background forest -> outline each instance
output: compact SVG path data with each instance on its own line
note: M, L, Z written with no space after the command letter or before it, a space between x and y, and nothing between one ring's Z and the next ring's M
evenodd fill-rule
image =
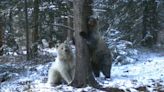
M27 91L31 88L37 88L35 83L45 83L47 76L48 67L50 66L51 62L55 60L56 55L55 48L56 44L63 42L67 39L72 39L73 33L73 0L0 0L0 84L0 91L5 92L22 92ZM130 71L125 69L127 67L134 67L130 65L140 62L142 66L142 64L146 62L152 62L154 67L156 68L155 62L164 60L164 4L164 0L93 0L92 8L94 16L98 19L98 29L108 45L112 52L113 56L113 75L119 73L117 69L122 69L122 73L120 73L120 76L130 76L125 74L125 71L131 73ZM155 79L154 86L150 87L144 86L148 84L142 84L137 82L136 85L141 85L143 86L132 87L126 86L126 88L121 88L122 84L118 85L117 81L106 80L99 78L97 80L102 82L106 85L122 89L126 92L148 91L153 92L162 92L164 85L164 80L160 80L164 75L161 74L159 78ZM97 90L89 87L82 89L68 88L65 84L54 89L51 89L51 91L58 90L65 90L93 91ZM156 55L160 57L158 59L154 59L148 60L152 57L156 57ZM36 92L40 89L29 91L32 92ZM146 65L141 69L147 69ZM106 84L106 81L110 84L110 83L114 85ZM136 65L137 67L141 67L140 65ZM162 66L158 68L164 68L164 66ZM37 75L38 76L36 81L35 79ZM136 82L136 79L131 81ZM130 89L130 88L135 89L135 91ZM149 77L149 75L145 75L145 76ZM159 65L162 64L160 61ZM159 73L164 71L161 70ZM17 81L13 80L17 79Z
M72 15L73 17L72 10L73 8L71 0L40 0L27 0L27 8L28 32L26 32L26 27L25 4L23 0L1 0L0 8L1 16L0 15L1 23L1 31L0 36L1 54L2 56L2 46L3 48L3 53L6 54L11 51L19 53L26 48L26 41L28 40L29 47L31 49L37 45L42 45L44 40L49 43L49 47L53 47L58 41L61 42L65 40L67 36L67 29L63 27L59 26L55 26L54 24L59 24L66 25L72 27L72 20L73 22ZM163 36L163 8L163 0L108 0L110 1L102 0L94 0L93 8L95 15L99 20L99 29L105 37L112 30L119 30L122 36L118 38L120 39L127 40L131 42L135 45L142 45L150 47L158 42L163 45L163 41L159 38ZM29 39L28 39L26 35L29 35Z

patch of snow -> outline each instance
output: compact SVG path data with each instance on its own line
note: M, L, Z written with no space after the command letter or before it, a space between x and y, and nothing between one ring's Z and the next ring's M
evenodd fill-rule
M158 89L161 88L160 90L163 90L164 84L164 57L164 53L157 53L145 50L143 51L132 49L131 50L127 50L124 52L132 53L137 57L139 62L132 61L134 60L129 57L125 57L125 59L123 60L129 59L126 61L136 62L134 63L123 65L115 65L114 63L111 72L111 78L109 79L105 79L102 73L100 73L100 77L95 79L104 87L115 88L123 89L126 92L140 92L139 90L147 89L142 92L158 92ZM53 62L50 62L43 65L42 64L36 65L30 67L26 67L27 71L25 72L23 76L19 74L16 75L16 79L8 80L10 81L2 82L0 85L0 91L5 92L14 92L18 91L23 92L32 92L57 92L55 91L61 92L65 91L76 92L103 92L103 91L90 87L90 86L82 88L74 88L74 87L62 84L54 87L51 86L46 83L47 81L48 70L52 63ZM47 48L43 51L53 54L57 55L55 54L57 53L56 48ZM71 46L74 51L75 53L75 47Z
M101 83L105 86L103 87L115 87L123 89L127 89L127 88L131 89L131 92L133 92L132 89L132 88L136 88L144 85L148 85L153 86L155 81L159 80L164 86L164 57L151 56L153 54L150 54L151 57L144 59L149 61L144 62L141 62L133 64L124 65L120 66L116 65L112 67L111 76L112 74L111 80L104 80L98 79L102 81L99 82ZM149 56L148 53L147 55ZM151 90L150 88L149 90Z
M54 56L57 56L57 49L55 48L46 48L42 50L45 54L48 53Z

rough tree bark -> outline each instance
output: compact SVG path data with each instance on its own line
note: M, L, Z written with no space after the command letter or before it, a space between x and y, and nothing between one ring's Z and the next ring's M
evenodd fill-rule
M94 79L91 68L91 63L89 59L90 55L89 57L89 51L85 40L80 37L79 34L80 32L85 31L85 33L88 29L87 28L87 21L88 17L92 15L92 11L91 6L92 0L75 0L73 1L74 15L74 24L75 36L76 52L76 68L75 77L72 83L73 86L78 87L83 87L89 85L94 86L98 86L98 84L96 80Z
M73 31L68 29L67 32L67 40L69 41L73 39ZM71 28L73 27L72 23L72 19L71 16L68 16L67 22L67 26Z
M73 21L72 14L72 10L68 11L67 12L68 16L67 21L67 26L71 28L73 28ZM74 38L73 37L74 31L67 29L67 40L70 41ZM67 1L68 8L69 7L73 7L72 3L69 1Z
M156 9L157 11L157 4L156 0L147 0L149 1L144 1L143 4L144 4L143 19L143 30L142 35L143 33L143 38L142 45L149 47L152 47L157 41L157 30L158 24L157 13Z
M48 33L50 38L49 39L49 46L50 48L53 47L53 43L54 45L53 41L53 37L54 33L53 34L54 30L53 32L54 28L54 26L50 24L53 24L54 22L54 17L55 19L54 12L49 12L49 16L50 20L49 19L50 25L50 29L49 27L50 32Z
M39 32L38 34L39 29L38 31L39 23L39 0L34 0L34 16L33 17L34 29L32 33L32 58L35 58L33 57L37 55L37 45L39 37Z
M158 46L162 48L164 48L164 0L160 2L158 6L158 13L159 27L158 38L157 41L158 39L157 43L158 41Z
M25 0L25 24L26 38L26 48L27 54L26 59L29 60L30 60L30 52L29 39L29 35L28 22L28 17L27 4L27 0Z
M3 55L3 31L2 18L0 16L0 56Z

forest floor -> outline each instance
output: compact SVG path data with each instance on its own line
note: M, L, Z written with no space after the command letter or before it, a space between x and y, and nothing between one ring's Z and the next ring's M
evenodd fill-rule
M105 80L101 80L102 84L106 87L114 87L118 88L123 89L127 92L160 92L164 92L164 52L163 50L159 51L155 51L143 50L145 51L141 51L138 56L139 60L137 63L124 65L114 66L112 68L112 77L109 81Z
M139 49L139 54L137 55L138 59L138 62L132 64L120 65L113 65L111 73L111 78L109 79L104 79L103 75L101 73L101 77L95 79L104 87L115 88L121 89L125 92L164 92L164 52L163 50L159 50L155 51L156 50ZM89 86L84 88L76 88L62 84L58 86L54 87L50 87L47 83L46 85L48 68L49 68L52 62L49 62L52 60L48 60L42 61L43 59L43 58L47 58L46 56L41 58L40 59L42 62L25 61L22 61L23 58L19 61L15 59L11 60L8 56L7 60L3 59L1 59L0 68L0 92L64 92L62 91L69 92L101 92L99 91L104 92L103 91L93 88ZM47 49L44 51L47 51L51 53L51 54L55 56L56 54L55 49ZM121 92L119 91L110 91L113 92Z

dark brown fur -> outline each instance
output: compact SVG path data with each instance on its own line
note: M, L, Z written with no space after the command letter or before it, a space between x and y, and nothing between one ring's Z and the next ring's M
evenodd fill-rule
M108 48L106 43L105 42L101 37L101 36L96 27L97 23L95 18L90 18L88 21L88 27L89 31L87 33L85 32L81 32L80 34L85 40L86 38L86 41L88 45L91 57L91 63L94 74L96 77L100 77L99 76L100 71L104 74L106 78L110 78L112 63L112 57L110 49Z

